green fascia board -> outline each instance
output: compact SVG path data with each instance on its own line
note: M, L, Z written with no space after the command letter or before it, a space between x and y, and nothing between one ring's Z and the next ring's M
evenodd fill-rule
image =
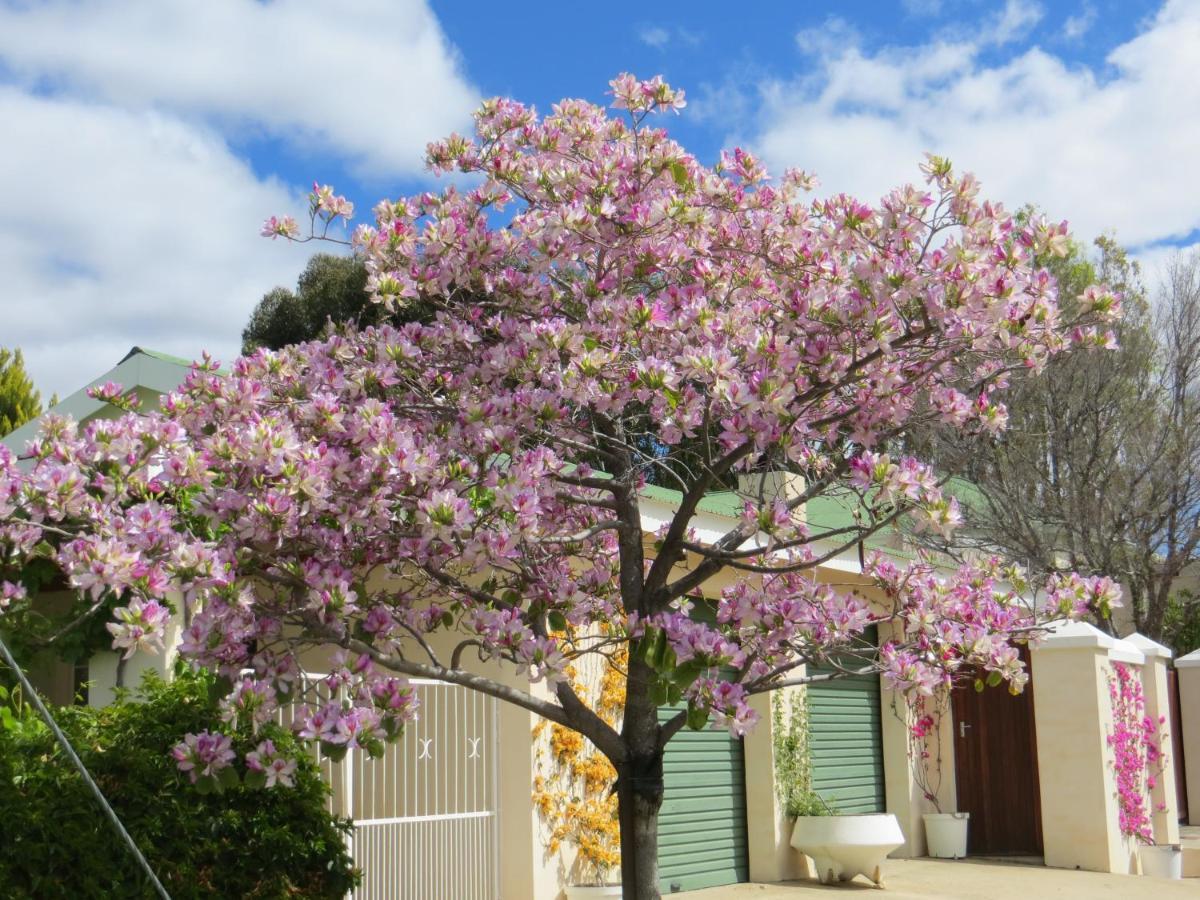
M88 389L113 381L127 390L134 390L147 408L159 397L178 388L188 375L191 364L180 359L134 347L116 366L59 402L47 412L71 418L80 423L96 418L116 417L121 412L108 403L94 399L87 394ZM28 443L36 437L40 427L40 419L35 419L12 432L0 440L15 453L22 453Z
M854 508L849 497L821 495L808 501L806 505L806 521L819 542L822 532L828 532L855 525ZM721 491L707 494L698 505L697 510L723 518L740 519L745 498L733 491ZM677 509L682 504L682 492L655 485L646 485L640 493L643 497L661 502ZM885 550L889 556L904 559L916 559L916 553L888 546L885 539L890 532L886 530L872 535L863 542L866 547Z

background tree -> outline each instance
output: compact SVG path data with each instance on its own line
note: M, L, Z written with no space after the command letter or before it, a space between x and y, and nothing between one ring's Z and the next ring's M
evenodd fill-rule
M1097 279L1124 293L1125 317L1115 329L1120 349L1104 354L1063 354L1051 360L1042 372L1016 377L1008 396L1008 427L1000 436L936 426L926 435L909 434L909 446L935 458L941 472L959 472L974 484L968 525L954 536L958 548L998 548L1040 573L1075 571L1110 575L1122 581L1135 628L1156 640L1173 639L1164 629L1171 590L1184 570L1195 561L1200 534L1200 410L1197 406L1196 382L1200 367L1200 280L1196 258L1173 261L1151 304L1136 266L1110 238L1096 241L1098 256L1091 261L1077 244L1066 257L1042 260L1057 279L1066 304Z
M311 257L299 278L295 292L284 287L274 288L259 301L243 331L243 353L250 353L262 346L276 351L288 345L318 338L323 334L329 322L365 326L377 323L385 312L378 304L372 303L366 290L367 272L362 260L320 252Z
M23 356L19 348L13 351L0 347L0 436L6 435L27 422L42 414L41 397L25 370Z
M407 676L454 682L520 707L586 737L616 769L624 895L657 897L657 817L663 797L663 751L678 730L714 721L740 735L755 723L752 696L810 679L795 672L810 661L881 674L896 689L922 697L979 668L1018 690L1026 679L1016 645L1036 629L1020 572L990 558L941 575L921 561L902 568L872 557L865 568L886 600L872 607L857 593L817 582L813 570L907 514L941 531L955 527L959 512L922 461L879 451L930 415L965 427L1003 428L998 386L1012 370L1038 366L1073 345L1102 346L1117 299L1089 286L1071 315L1060 316L1053 279L1035 260L1066 246L1065 226L1013 219L940 158L925 163L926 188L901 187L872 207L846 196L809 201L810 177L794 171L773 182L752 155L737 149L706 168L646 120L684 102L666 83L623 75L611 83L617 116L584 101L564 100L545 119L510 99L486 100L477 115L474 140L456 136L430 146L431 167L463 173L469 186L379 204L375 223L354 232L372 295L390 311L425 307L430 315L241 358L223 378L202 362L162 412L102 421L81 433L62 422L48 424L29 472L0 450L0 597L11 610L28 603L20 567L45 558L98 603L115 594L114 646L131 652L161 644L169 614L159 598L178 588L185 618L182 657L227 676L229 717L267 720L280 700L295 698L299 653L316 645L339 648L329 674L346 702L303 707L297 733L335 756L357 746L377 756L417 712ZM571 688L567 669L595 656L628 660L625 699L610 725ZM191 735L176 750L182 765L213 790L242 770L219 735ZM678 507L656 534L646 535L640 505L648 474L667 465L678 476ZM1073 615L1110 599L1106 581L1054 578L1039 596L1057 614ZM721 537L692 530L701 501L719 485L735 485L742 514ZM811 499L835 493L854 502L858 523L830 530L810 529L803 511ZM351 212L349 203L324 186L309 198L316 232ZM551 689L541 693L481 672L475 660L506 664ZM300 227L290 219L269 219L265 232L298 239ZM874 621L894 627L882 648L863 638ZM118 386L103 386L95 396L125 404ZM658 708L678 702L681 711L660 724Z
M372 301L367 289L368 269L362 259L319 252L312 257L299 277L295 292L283 287L276 287L263 296L253 311L242 333L242 352L248 354L259 348L278 350L286 346L320 338L331 328L346 327L362 328L387 322L394 324L428 318L431 313L426 306L411 306L393 312Z

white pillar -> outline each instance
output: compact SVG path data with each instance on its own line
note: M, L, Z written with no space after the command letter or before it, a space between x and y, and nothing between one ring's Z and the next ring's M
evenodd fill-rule
M1112 713L1108 682L1111 662L1144 665L1145 656L1130 644L1117 640L1084 622L1055 625L1054 632L1031 651L1034 703L1045 862L1047 866L1126 874L1137 871L1137 847L1119 831L1116 780L1107 739L1112 730Z
M1154 787L1150 792L1152 829L1156 844L1178 844L1180 839L1178 823L1179 815L1177 789L1171 739L1172 724L1167 679L1167 667L1173 654L1170 649L1140 634L1136 633L1124 639L1144 654L1146 661L1141 673L1146 715L1154 721L1165 720L1158 730L1164 765Z

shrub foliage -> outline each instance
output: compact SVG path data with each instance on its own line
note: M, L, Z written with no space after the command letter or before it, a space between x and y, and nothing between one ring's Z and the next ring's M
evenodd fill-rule
M327 813L328 789L311 759L303 755L283 728L266 727L275 744L300 759L294 790L253 789L240 784L220 794L201 795L178 771L169 753L181 733L218 726L212 678L185 674L171 682L149 676L135 698L127 696L103 709L77 707L60 709L57 718L75 748L173 898L341 898L357 880L344 840L351 823ZM140 898L154 896L127 847L107 822L82 780L46 728L30 727L27 716L18 728L0 721L0 815L4 836L0 844L0 898Z

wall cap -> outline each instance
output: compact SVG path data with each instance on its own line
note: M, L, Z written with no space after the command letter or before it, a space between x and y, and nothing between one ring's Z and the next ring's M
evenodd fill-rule
M1048 651L1089 648L1105 651L1112 661L1141 665L1145 663L1146 657L1137 646L1129 642L1115 639L1087 622L1058 620L1046 624L1049 634L1034 648L1040 651Z
M1197 650L1175 660L1175 668L1200 667L1200 650Z
M1131 644L1144 654L1147 658L1170 659L1174 653L1167 647L1139 633L1135 632L1122 640Z

